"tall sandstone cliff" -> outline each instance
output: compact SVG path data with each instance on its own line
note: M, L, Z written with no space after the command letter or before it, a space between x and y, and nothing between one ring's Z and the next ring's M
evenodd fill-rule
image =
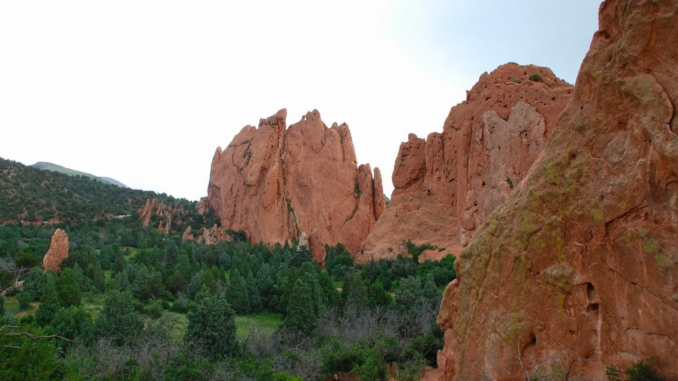
M297 123L286 128L286 110L281 110L274 116L261 120L258 127L245 126L224 151L218 147L212 163L207 202L215 210L224 228L244 231L253 242L275 243L299 238L304 232L316 258L323 264L325 253L322 245L341 243L352 253L359 252L363 242L385 208L380 171L375 167L374 178L369 164L358 166L350 132L346 124L329 128L323 123L318 111L309 112Z
M624 367L643 358L658 357L660 372L669 379L678 379L678 267L678 124L674 107L678 102L678 2L665 0L607 0L600 7L599 28L582 65L572 99L560 118L543 152L505 203L490 216L486 228L474 238L455 263L459 277L446 288L438 320L445 332L445 346L437 359L444 372L443 380L509 379L509 375L524 377L518 359L529 373L538 366L554 373L572 366L569 379L605 380L605 367L613 364Z
M558 116L569 101L573 88L565 82L557 79L549 69L535 66L522 66L511 63L499 67L490 74L483 74L476 85L467 94L467 100L452 108L445 122L442 133L430 133L425 141L410 133L408 141L401 144L392 177L395 189L388 209L380 218L364 244L363 253L356 260L362 263L381 258L393 258L406 252L405 241L410 240L418 245L429 244L439 246L440 254L451 253L458 254L479 227L483 225L490 213L504 202L512 190L526 175L529 168L539 155L556 124ZM528 78L536 74L541 78L534 82Z

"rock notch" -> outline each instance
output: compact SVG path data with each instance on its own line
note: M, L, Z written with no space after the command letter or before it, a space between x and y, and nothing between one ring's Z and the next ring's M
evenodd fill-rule
M424 140L410 133L408 141L401 144L392 177L395 189L389 207L377 223L364 244L364 254L356 259L362 263L381 258L393 258L406 253L405 241L412 240L416 245L431 244L440 248L428 254L459 253L493 210L502 204L527 173L531 165L539 155L556 124L558 116L566 106L573 90L572 86L557 78L549 69L535 66L522 66L512 63L501 66L489 74L483 74L462 103L452 108L444 124L443 133L432 133Z
M69 252L69 243L67 234L61 229L56 229L52 236L49 250L43 259L43 267L44 271L53 270L60 273L60 266L63 260L67 259Z
M489 217L487 227L473 239L456 263L458 278L446 288L438 320L445 332L445 347L437 359L446 380L508 379L508 375L524 376L517 358L529 372L538 367L552 373L572 366L569 379L606 380L605 369L611 364L626 368L637 360L655 357L659 359L659 372L668 379L678 379L678 275L678 124L674 108L678 101L678 2L643 0L631 1L607 0L600 7L599 26L579 73L574 94L543 152L506 202Z
M252 242L276 243L299 238L302 232L306 234L314 255L322 264L325 256L323 245L341 243L352 253L359 252L363 242L385 208L380 172L376 167L374 178L369 164L358 166L350 132L347 124L328 126L323 123L317 110L307 113L300 122L286 128L286 110L280 110L275 116L260 120L259 127L245 126L224 150L218 147L212 163L207 202L215 211L225 229L243 230Z

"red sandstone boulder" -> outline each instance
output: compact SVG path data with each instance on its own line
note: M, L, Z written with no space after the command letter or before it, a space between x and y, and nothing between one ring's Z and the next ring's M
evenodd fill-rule
M416 245L429 244L437 246L438 250L423 253L422 259L435 258L448 253L458 254L494 209L501 205L523 178L542 150L556 123L557 118L571 97L572 87L564 81L557 79L549 69L533 66L506 64L489 74L485 73L467 95L467 100L452 108L444 126L443 133L432 133L424 140L410 133L407 142L401 144L393 173L394 190L389 208L380 217L363 246L364 254L357 257L357 261L362 263L381 258L395 258L399 255L406 255L405 241L412 240ZM538 73L541 81L532 81L528 78Z
M52 236L49 250L43 259L43 267L44 271L51 270L58 272L60 272L60 266L63 260L67 258L69 253L69 243L67 234L62 229L56 229Z
M541 367L545 373L556 373L572 366L569 379L606 380L605 367L612 365L627 367L639 359L659 358L659 372L669 379L678 379L678 275L678 124L674 108L678 101L678 2L643 0L634 1L608 0L600 6L600 28L582 65L572 99L562 115L544 150L505 203L489 217L485 230L475 236L456 262L458 277L445 291L438 320L445 332L445 346L438 357L444 380L506 379L510 376L525 377L521 366L529 372ZM465 193L479 190L468 180Z
M357 166L355 153L349 128L346 124L327 127L322 121L318 111L309 112L297 123L286 128L286 110L281 110L275 115L259 122L259 127L245 126L224 151L218 147L212 164L207 201L215 211L225 229L243 230L253 242L276 243L299 238L302 232L306 234L314 255L322 264L324 258L323 244L343 243L350 252L357 253L385 205L379 172L375 169L376 182L369 165Z

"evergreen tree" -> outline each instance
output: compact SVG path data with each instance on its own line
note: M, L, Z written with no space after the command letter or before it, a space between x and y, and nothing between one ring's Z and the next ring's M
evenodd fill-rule
M291 294L287 308L287 315L284 320L285 327L293 331L309 335L314 331L317 325L317 317L314 308L314 302L312 296L312 291L310 286L305 284L301 279L297 279L294 285L292 294Z
M78 306L81 304L82 293L77 281L74 271L70 268L66 268L60 275L57 281L57 289L60 303L62 307L67 308L73 305Z
M20 310L25 310L29 307L30 303L34 299L32 294L31 293L26 291L23 291L16 295L17 302L18 301L19 302L19 306Z
M72 307L59 309L51 323L55 331L59 333L60 336L73 340L80 338L84 341L92 340L94 327L90 316L82 307L70 306Z
M358 308L363 308L368 306L368 295L367 288L360 273L355 273L346 277L344 283L344 287L342 290L342 296L348 305Z
M290 260L289 265L293 267L299 267L307 262L311 262L313 259L311 251L308 247L304 246L299 246L296 251L292 256Z
M231 272L230 283L226 295L228 301L237 314L249 314L251 311L250 298L248 294L247 285L245 279L240 275L239 270L235 269Z
M183 290L186 284L186 283L180 271L178 270L174 270L165 282L165 286L170 293L174 294Z
M332 280L327 271L322 271L318 277L318 283L320 287L322 293L323 303L328 307L332 307L337 308L341 307L343 303L341 295L335 286Z
M40 300L40 304L36 314L36 320L39 325L44 326L49 325L57 312L61 307L54 282L47 282L45 286L43 294Z
M109 295L105 301L103 307L96 320L94 326L94 330L97 337L111 338L116 345L133 344L140 335L143 329L143 323L134 309L133 301L131 295L123 292L113 291Z
M263 308L261 298L257 287L256 286L256 282L252 272L249 272L246 281L247 286L247 290L249 294L250 300L251 312L254 313L260 312Z
M98 257L98 261L104 270L108 270L111 268L111 264L115 259L115 254L111 246L107 245L100 250Z
M189 299L194 299L197 293L202 285L202 278L204 274L204 270L200 270L200 271L193 275L186 289L186 294Z
M166 269L173 269L177 266L180 254L180 251L174 240L168 239L164 247L164 260Z
M189 346L200 347L204 352L209 354L214 358L220 358L232 356L236 353L237 345L236 336L235 313L228 303L224 296L217 294L199 298L201 300L192 306L188 313L188 325L184 340Z
M73 272L74 272L77 283L81 291L85 292L89 291L92 287L92 281L85 274L81 267L76 263L73 268Z
M0 295L0 318L4 315L6 311L5 308L5 299L4 297Z
M124 270L115 275L114 279L117 286L117 290L125 290L130 284L128 272Z
M383 286L380 281L377 281L371 285L369 295L369 307L388 307L392 301L391 296L385 291Z
M216 284L216 279L214 275L214 272L210 270L206 270L203 275L202 280L202 286L204 286L211 292L216 292L217 287Z
M34 300L38 300L41 298L44 291L46 279L41 270L37 267L30 270L24 281L22 289L23 291L28 292L34 297Z
M188 280L190 280L193 274L192 266L189 258L187 254L186 255L185 253L180 255L176 269L180 272L181 272L183 279Z
M272 267L268 263L264 263L259 269L257 273L256 280L256 285L262 299L262 303L265 304L271 296L275 285L274 272Z
M124 258L122 255L118 255L115 259L112 266L112 272L113 274L117 274L125 270L125 265L126 263Z
M437 289L434 276L432 274L428 274L423 286L422 291L422 296L423 302L425 306L431 309L439 309L442 298L442 293Z
M95 266L93 276L93 285L95 290L100 293L104 293L105 291L105 279L101 264L97 263Z

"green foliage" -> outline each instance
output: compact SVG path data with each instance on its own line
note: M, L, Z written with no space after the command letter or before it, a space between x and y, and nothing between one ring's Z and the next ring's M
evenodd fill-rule
M72 340L79 338L86 342L90 341L93 337L94 331L94 327L90 316L82 307L76 306L71 306L68 308L61 308L56 314L51 324L55 332L58 332L59 335Z
M355 273L346 277L342 291L342 298L350 305L357 308L364 308L368 306L369 302L367 286L365 284L360 273Z
M66 379L69 370L57 352L54 340L40 339L34 340L26 336L10 336L0 333L0 380L61 380ZM42 332L33 326L25 325L12 333L25 333L35 337L42 336Z
M59 298L59 302L62 307L67 308L71 306L79 306L81 303L82 293L76 279L75 272L70 268L66 268L60 275L56 283Z
M95 321L94 328L96 337L111 338L116 345L121 345L134 343L139 337L143 329L143 323L135 310L131 295L125 292L113 291L109 295L105 301L102 309Z
M355 183L354 192L355 195L359 197L362 194L359 183Z
M540 75L536 73L529 76L529 80L535 82L541 82L542 79Z
M236 269L231 272L230 279L230 284L227 291L226 297L230 304L237 314L249 314L251 310L250 298L248 294L247 284L237 269Z
M509 185L512 190L514 187L512 180L509 178L506 179L506 180Z
M418 260L419 256L423 251L428 250L433 250L437 249L437 247L429 244L424 244L417 246L409 240L408 240L406 244L408 252L412 257L412 259L415 264L418 264Z
M188 326L184 340L190 346L199 347L211 356L215 358L227 357L236 354L237 348L235 318L235 313L223 296L217 294L204 298L190 309L188 315Z
M523 82L523 80L519 78L515 77L511 77L510 79L511 81L519 84Z
M39 307L36 313L36 320L39 325L44 326L49 325L57 312L61 307L55 285L53 281L47 281L41 298Z
M25 291L23 291L15 296L18 301L20 310L26 310L34 299L33 295L29 292Z
M0 295L0 317L4 315L6 311L5 310L5 299L4 297Z
M253 313L262 312L263 307L260 294L258 288L257 288L255 279L252 273L253 272L249 272L246 281L247 289L250 299L251 312Z
M317 325L317 317L314 308L315 303L313 299L311 286L304 283L301 279L297 279L294 285L289 301L287 309L287 315L284 321L284 326L289 330L305 334L311 334L315 329Z
M93 286L96 291L102 294L105 290L105 277L103 272L102 267L98 262L95 266L93 274Z
M391 304L392 300L390 295L383 287L382 283L378 280L370 286L368 303L370 307L387 307Z
M606 374L609 381L667 381L664 377L659 376L655 368L658 364L658 360L655 358L651 358L646 360L641 360L635 363L629 368L622 370L613 365L607 367Z

